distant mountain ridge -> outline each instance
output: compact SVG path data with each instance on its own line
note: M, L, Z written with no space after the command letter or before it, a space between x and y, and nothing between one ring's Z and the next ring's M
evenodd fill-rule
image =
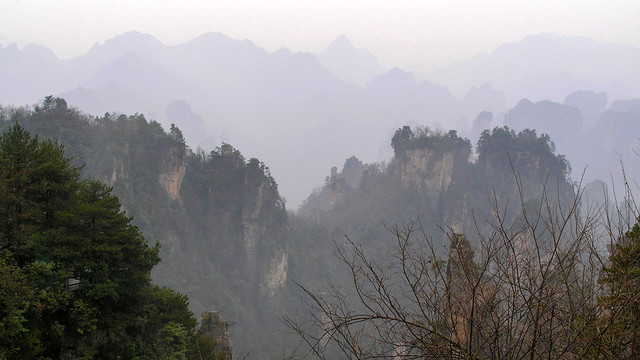
M507 93L512 103L525 97L535 100L546 100L560 101L570 92L581 89L607 92L611 98L627 98L640 96L640 68L634 65L640 61L640 48L616 44L604 43L578 36L560 36L549 34L529 35L519 42L502 44L489 55L479 55L472 59L448 66L433 74L435 79L450 86L456 93L465 91L474 85L489 81L493 85Z
M538 101L544 98L559 102L576 90L605 91L610 101L640 97L640 49L594 42L583 38L565 38L545 35L529 37L518 43L502 45L492 54L455 65L435 75L432 80L424 80L398 68L386 71L368 51L356 48L345 36L340 36L319 54L294 53L285 49L270 53L248 40L236 40L219 33L208 33L183 44L168 47L152 36L133 31L115 37L91 48L85 55L62 61L45 47L31 46L20 49L14 45L0 48L0 104L11 105L33 104L48 94L64 97L68 103L96 116L109 112L131 113L140 112L168 127L172 122L189 134L192 148L230 142L270 164L273 174L281 179L281 192L291 200L290 209L298 206L315 182L333 165L354 154L366 162L381 161L390 157L387 144L394 130L405 124L421 124L436 128L457 128L462 136L471 134L472 122L482 110L493 113L491 126L502 125L504 113L524 98ZM556 62L547 54L530 54L559 48ZM167 109L180 100L183 117ZM600 54L602 48L612 53ZM585 56L598 60L586 61Z
M366 84L378 75L385 73L387 71L367 49L356 49L343 33L335 39L331 44L316 56L327 69L345 81L362 86Z

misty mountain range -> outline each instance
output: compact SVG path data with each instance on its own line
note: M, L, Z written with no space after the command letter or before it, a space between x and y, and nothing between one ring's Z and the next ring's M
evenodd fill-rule
M217 33L208 33L182 45L166 46L151 35L129 32L95 46L82 56L62 61L46 47L30 45L20 50L15 44L0 48L0 103L4 105L34 104L48 94L65 98L68 103L92 114L141 112L165 126L174 123L181 128L192 147L210 148L223 142L231 143L249 156L256 156L269 165L291 207L297 207L315 184L319 185L328 169L354 154L366 162L390 159L389 140L396 128L406 124L458 130L461 135L477 138L482 129L505 124L516 129L528 127L550 134L560 153L565 153L579 174L589 164L588 178L606 178L617 171L617 153L629 160L640 133L640 67L640 48L596 42L585 38L548 35L530 36L517 43L502 45L489 55L481 55L430 74L427 81L399 68L385 69L367 50L355 48L345 36L340 36L319 54L293 53L284 48L271 54L247 40L239 41ZM632 173L639 167L630 164Z

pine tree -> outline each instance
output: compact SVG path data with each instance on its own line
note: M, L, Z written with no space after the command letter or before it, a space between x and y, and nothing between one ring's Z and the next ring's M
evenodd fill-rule
M139 230L122 210L118 198L111 194L111 188L97 181L80 180L81 168L71 165L71 159L64 157L64 148L53 141L39 141L17 124L0 137L0 359L118 359L185 359L197 342L192 333L196 323L188 307L187 296L151 284L150 271L159 262L158 246L150 247Z
M609 259L609 266L604 268L604 275L600 282L606 286L606 295L601 298L602 305L609 309L610 330L605 334L606 338L603 345L603 350L606 356L619 359L637 359L640 355L640 223L636 223L634 227L621 239L612 252Z
M63 147L50 141L39 142L37 138L32 138L29 133L17 124L0 138L0 199L0 245L10 251L17 264L22 266L34 259L35 253L34 245L35 238L44 231L56 226L58 210L64 207L75 193L81 169L70 164L70 159L64 157Z

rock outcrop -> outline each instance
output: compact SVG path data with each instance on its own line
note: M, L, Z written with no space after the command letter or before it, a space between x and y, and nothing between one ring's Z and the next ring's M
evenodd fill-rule
M474 347L479 340L477 336L470 335L477 331L490 317L497 289L491 281L487 279L483 280L483 276L479 270L479 265L474 260L474 252L469 241L465 235L453 233L450 237L451 243L449 250L447 265L446 308L449 313L445 316L449 319L448 329L455 342L461 344L468 344L470 340Z
M208 311L203 313L200 319L200 326L197 331L201 336L212 340L216 346L216 353L224 355L224 360L232 360L232 347L230 335L228 331L228 326L229 326L217 311Z
M452 186L456 189L456 198L464 197L465 190L458 185L465 180L464 174L470 166L469 158L471 153L471 147L468 140L459 138L455 132L451 132L445 135L433 134L424 134L416 136L405 144L397 147L395 160L398 166L401 185L415 190L426 202L431 211L442 205L442 201Z
M445 191L451 182L456 155L454 151L439 151L426 148L418 148L416 149L407 150L405 154L406 158L401 164L401 180L403 185L415 188L418 192L427 197L437 197L441 191Z
M533 130L524 130L518 133L505 127L484 132L478 143L478 159L475 166L479 177L483 182L478 184L483 191L490 191L503 200L512 199L539 200L544 191L548 195L554 194L569 198L573 196L573 191L566 179L570 168L564 156L556 155L554 146L547 134L539 136Z
M487 154L486 162L478 164L482 173L486 179L491 179L490 185L496 189L502 189L497 195L505 199L519 199L521 191L524 199L539 197L544 191L553 193L556 187L561 185L563 194L567 190L565 182L558 182L558 180L564 181L566 174L566 169L558 169L558 171L551 171L549 161L544 159L541 155L533 151L525 150L511 153L502 152L498 152Z
M185 174L185 161L184 157L177 159L172 156L172 160L165 170L159 174L158 180L163 189L165 190L172 200L179 199L179 195L181 187Z
M277 294L278 290L284 287L286 283L288 272L288 253L283 250L279 250L269 265L265 274L264 275L261 287L266 293L269 298L273 297Z
M244 197L241 220L243 241L247 267L246 272L250 279L256 279L259 292L272 297L285 283L287 278L288 258L287 244L274 236L273 232L278 232L274 227L274 213L285 212L284 204L280 198L272 179L268 175L268 170L254 160L250 160L246 167L244 175Z
M348 189L347 184L345 179L341 177L336 177L331 180L329 188L329 210L333 210L338 209L342 207L346 204L346 197Z

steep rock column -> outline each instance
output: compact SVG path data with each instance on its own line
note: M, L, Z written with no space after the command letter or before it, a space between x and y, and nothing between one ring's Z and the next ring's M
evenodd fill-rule
M446 143L405 149L401 154L396 156L396 160L399 165L399 173L402 186L413 189L425 200L426 210L436 214L443 214L442 221L452 225L457 233L468 230L467 225L470 221L467 209L469 186L469 171L470 167L469 158L471 151L468 141L460 141L456 143Z
M224 354L224 359L228 360L232 360L232 348L230 336L228 329L228 325L217 311L208 311L203 313L200 319L200 327L197 331L200 335L200 336L211 339L216 345L216 349L220 354Z
M278 214L284 211L284 206L278 194L275 185L269 177L265 177L259 164L249 162L245 176L245 197L242 212L243 240L245 255L247 259L247 270L249 275L253 275L257 282L259 293L272 297L276 295L279 289L285 285L287 277L288 265L288 250L281 231L282 225L278 219Z
M473 260L474 254L469 242L464 234L452 234L447 265L447 285L446 302L447 318L449 322L448 327L453 341L464 346L468 341L470 330L469 325L471 317L471 306L473 299L470 283L475 279L475 264Z
M406 151L404 160L401 164L401 178L403 185L414 187L420 193L425 196L430 198L437 197L441 191L446 190L451 182L455 156L455 152L449 151L437 152L427 148L419 148Z
M490 279L483 276L474 258L474 251L465 235L453 233L451 237L451 243L447 267L446 306L446 318L450 339L459 345L460 349L471 352L476 351L481 343L487 339L496 335L486 326L490 324L490 319L495 319L496 297L498 289Z
M158 179L161 186L173 200L179 199L179 195L183 179L184 179L186 167L185 166L186 159L183 153L181 155L177 149L172 149L170 159L164 167L163 171L159 174Z

